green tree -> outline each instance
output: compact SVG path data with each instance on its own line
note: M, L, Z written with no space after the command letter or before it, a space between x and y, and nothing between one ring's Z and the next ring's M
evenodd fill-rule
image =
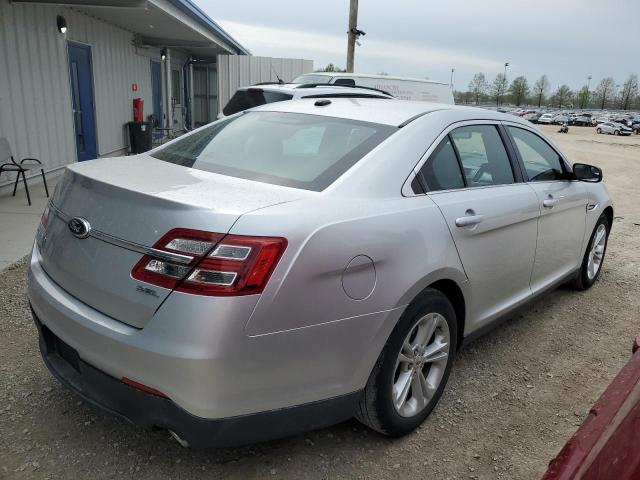
M499 73L496 77L492 83L490 92L492 96L496 99L496 105L502 103L503 98L507 90L508 83L506 78L503 73Z
M479 104L481 97L485 94L488 89L488 83L485 77L484 73L476 73L469 84L469 90L473 96L476 105Z
M346 69L342 69L338 67L332 63L329 63L327 66L322 69L316 70L318 72L346 72Z
M623 110L628 110L635 99L638 95L639 90L638 79L638 74L631 74L628 78L623 85L620 94L620 105Z
M537 106L540 107L548 91L549 87L549 81L546 75L543 74L535 83L533 89L533 93L537 101Z
M590 93L587 87L588 86L584 86L580 91L576 93L576 97L578 105L580 109L583 109L588 107Z
M600 109L604 109L608 102L612 100L615 96L615 92L616 88L614 79L611 77L606 77L600 81L595 90L595 97L597 101L600 106Z
M557 106L558 108L562 108L563 105L567 106L570 102L571 98L573 97L573 93L568 85L564 84L557 89L551 99L553 105Z
M524 102L528 95L530 90L527 80L524 76L517 76L512 82L509 91L511 98L513 102L516 106L520 106Z

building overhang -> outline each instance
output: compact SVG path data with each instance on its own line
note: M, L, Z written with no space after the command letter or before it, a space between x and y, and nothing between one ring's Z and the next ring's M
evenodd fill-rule
M135 34L138 42L144 45L182 49L202 60L213 60L217 54L235 54L246 55L251 53L225 31L190 0L12 0L16 3L28 3L51 4L67 6L93 17L120 27ZM74 25L68 25L71 30Z

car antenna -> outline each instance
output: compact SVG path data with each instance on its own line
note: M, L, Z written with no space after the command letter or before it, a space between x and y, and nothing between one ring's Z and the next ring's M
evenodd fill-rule
M276 70L271 62L270 63L271 69L272 69L278 81L278 84L284 84L283 80L280 78Z

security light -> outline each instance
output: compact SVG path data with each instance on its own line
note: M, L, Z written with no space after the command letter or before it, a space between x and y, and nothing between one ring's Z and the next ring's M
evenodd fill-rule
M60 33L65 34L67 30L67 26L66 19L62 16L57 16L57 28Z
M162 49L161 52L161 60L164 61L166 59L167 51L166 49Z

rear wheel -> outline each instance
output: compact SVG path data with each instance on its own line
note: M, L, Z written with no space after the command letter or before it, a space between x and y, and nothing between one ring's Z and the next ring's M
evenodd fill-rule
M600 134L602 133L602 130L599 128L597 128L596 131L599 135Z
M615 130L614 132L614 136L615 134L616 136L620 134L619 130Z
M370 376L357 409L356 418L369 427L383 434L396 437L410 433L422 423L434 408L442 394L449 376L457 346L457 325L454 309L447 297L437 290L427 288L405 311L387 342Z
M578 290L585 290L591 287L596 281L599 276L605 256L610 228L609 222L606 215L602 214L599 218L590 239L578 276L571 285Z

